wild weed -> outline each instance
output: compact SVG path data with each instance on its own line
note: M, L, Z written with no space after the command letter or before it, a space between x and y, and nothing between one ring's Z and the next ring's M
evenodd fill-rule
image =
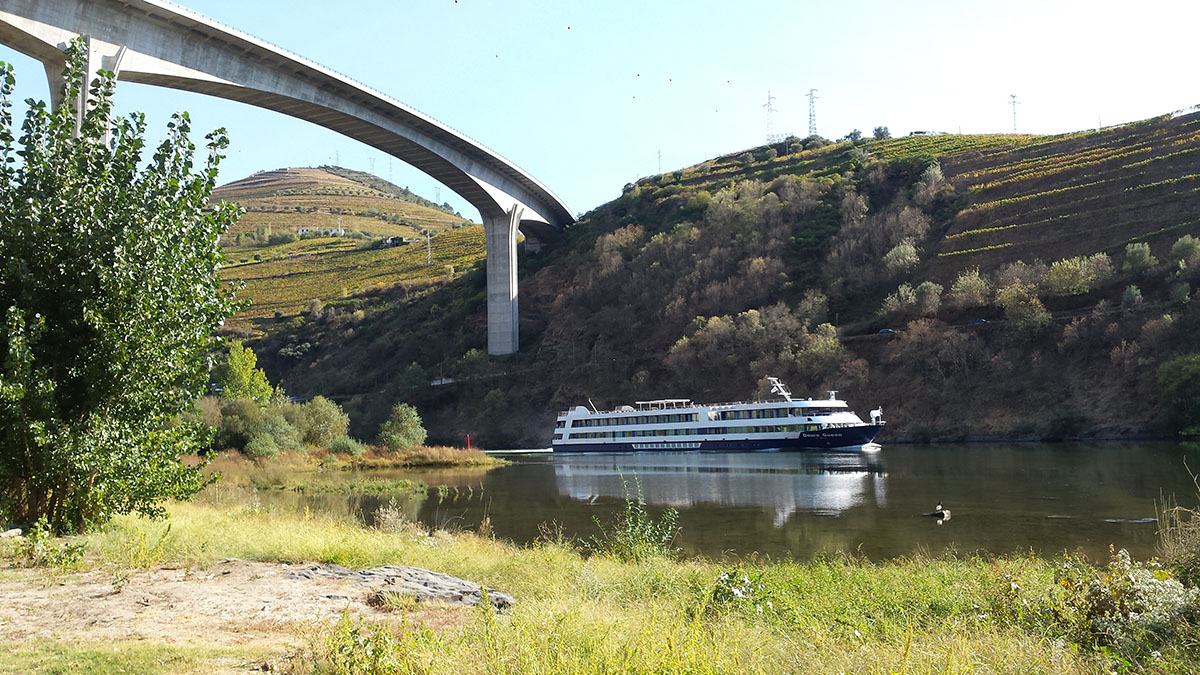
M628 485L622 474L621 478L625 502L624 512L608 527L597 517L592 517L600 531L598 535L594 535L585 543L585 547L594 552L612 556L624 561L639 562L652 557L673 557L679 550L671 545L679 531L677 510L669 508L656 518L650 515L645 508L640 481L635 479L637 494L635 499L630 493Z

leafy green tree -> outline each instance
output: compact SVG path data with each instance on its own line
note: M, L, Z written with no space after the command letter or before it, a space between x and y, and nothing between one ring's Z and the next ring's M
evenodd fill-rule
M1173 244L1170 252L1172 259L1188 264L1200 257L1200 240L1190 235L1183 235Z
M976 267L960 273L951 288L949 296L952 302L963 307L979 307L987 304L991 293L991 285L989 281L981 276L978 267Z
M920 262L919 252L912 238L905 238L883 256L883 264L891 275L896 276L906 273L916 266Z
M998 291L996 297L997 304L1004 310L1006 318L1017 330L1033 333L1039 332L1048 327L1052 321L1052 317L1034 293L1033 289L1017 279Z
M873 131L873 136L875 140L886 140L891 138L890 129L886 126L876 126Z
M1143 242L1127 244L1125 252L1125 258L1123 270L1137 274L1142 273L1158 264L1157 258L1153 256L1147 243Z
M230 345L227 357L217 374L217 384L222 388L221 397L227 400L242 399L251 399L263 407L270 401L273 390L263 370L257 368L257 357L253 351L235 340Z
M421 445L425 440L427 434L417 410L412 405L405 403L397 403L392 409L387 419L381 427L376 441L390 450L405 450Z
M203 391L208 380L204 357L213 330L236 309L232 294L215 276L223 258L218 239L239 214L233 205L208 206L222 151L229 144L222 129L208 135L208 157L201 171L192 173L194 149L187 113L174 115L164 140L148 161L144 156L144 115L111 118L114 77L105 71L92 84L80 125L69 102L52 111L43 103L30 101L19 142L15 140L11 105L14 77L10 65L0 67L0 517L29 524L44 517L55 531L76 530L128 511L160 515L162 499L190 497L208 482L196 468L183 465L181 458L208 446L208 430L197 422L171 424ZM79 101L85 74L86 49L78 39L68 47L63 101Z
M1161 400L1165 403L1168 413L1168 425L1173 431L1182 435L1190 435L1200 432L1200 354L1186 354L1170 359L1158 367L1157 378Z
M302 406L303 414L303 441L308 444L319 447L328 447L334 440L346 435L349 424L349 418L339 405L322 396L316 396Z

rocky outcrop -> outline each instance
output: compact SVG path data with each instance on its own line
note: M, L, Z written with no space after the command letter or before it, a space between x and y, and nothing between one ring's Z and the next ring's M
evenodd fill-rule
M387 566L354 571L336 564L307 566L287 571L285 578L329 578L350 580L368 588L368 604L374 606L385 605L392 598L412 598L419 602L440 602L456 605L477 605L484 597L484 589L474 582L416 567L396 566ZM505 609L514 604L515 600L511 595L492 589L486 589L487 600L497 609Z
M16 538L21 537L23 533L20 528L15 528L7 530L0 531L0 539L11 538Z

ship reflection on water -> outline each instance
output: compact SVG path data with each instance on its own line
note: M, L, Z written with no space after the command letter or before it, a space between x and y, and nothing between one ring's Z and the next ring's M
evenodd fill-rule
M756 507L774 510L774 527L781 528L797 513L822 516L837 516L854 507L868 503L878 508L887 506L886 473L877 453L791 453L583 455L554 457L554 475L559 494L578 501L592 503L601 498L621 499L640 496L647 505L683 509L706 505L722 507Z

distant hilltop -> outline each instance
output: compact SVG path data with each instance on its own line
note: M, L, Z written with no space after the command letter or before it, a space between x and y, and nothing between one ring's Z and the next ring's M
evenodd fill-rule
M323 166L315 168L284 168L256 173L248 177L216 188L212 200L238 202L247 212L229 234L231 238L266 235L301 234L312 231L328 233L348 232L376 238L388 237L421 238L472 223L447 204L440 205L374 175L335 166Z

